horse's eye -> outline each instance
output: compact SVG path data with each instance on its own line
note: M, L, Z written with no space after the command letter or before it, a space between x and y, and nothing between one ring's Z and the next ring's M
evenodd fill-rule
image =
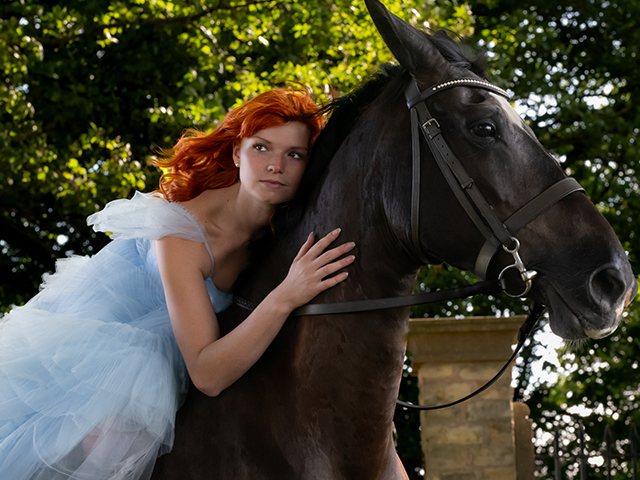
M496 135L496 131L495 127L491 124L487 123L476 125L472 127L472 132L476 135L480 137L492 137Z

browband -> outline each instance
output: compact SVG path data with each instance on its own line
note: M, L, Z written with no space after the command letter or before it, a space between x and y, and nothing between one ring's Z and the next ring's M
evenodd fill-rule
M410 110L417 104L424 101L435 94L453 87L464 86L478 87L500 95L508 99L510 98L510 95L503 89L483 80L473 79L458 79L441 83L428 88L425 90L407 100L407 105Z

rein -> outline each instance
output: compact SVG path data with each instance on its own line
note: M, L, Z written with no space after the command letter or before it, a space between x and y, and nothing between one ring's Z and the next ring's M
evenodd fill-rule
M435 406L424 406L398 400L396 400L396 404L405 408L423 411L429 411L442 409L454 406L472 398L483 392L495 383L502 375L516 358L524 345L525 341L529 338L545 308L542 304L535 303L530 306L530 311L522 326L519 329L517 338L518 342L511 357L507 361L501 369L495 374L493 378L475 391L464 397L452 402Z
M416 305L469 297L473 295L498 293L504 290L504 280L489 280L453 289L399 297L392 297L380 299L322 304L308 304L293 311L292 316L318 315L359 312ZM429 407L402 401L396 399L396 404L404 408L425 411L442 409L454 406L472 398L486 390L498 380L517 356L534 329L545 308L542 304L536 302L531 305L529 314L518 331L517 344L512 355L498 372L487 383L468 395L453 402ZM237 306L252 311L258 305L234 295L233 301Z
M448 290L442 290L406 296L354 301L319 304L308 304L294 310L290 316L298 317L312 315L322 315L346 313L352 313L410 306L464 298L475 295L501 293L504 289L504 280L488 280ZM234 304L246 310L253 311L258 304L234 295L233 300Z
M438 121L431 115L425 101L437 93L459 86L478 88L509 98L508 92L483 80L475 79L459 79L438 84L421 92L415 80L411 80L405 90L405 97L410 113L412 140L411 241L416 254L424 264L432 263L422 248L419 231L421 179L420 131L452 191L463 208L485 239L476 260L474 271L480 282L450 290L439 291L407 296L322 304L307 304L293 311L292 316L321 315L359 312L401 307L501 292L515 298L523 297L529 292L537 272L527 269L519 254L520 242L515 236L518 231L556 203L572 193L585 190L573 178L565 178L555 183L534 197L503 222L499 219L474 182L450 148L442 135ZM491 380L474 392L456 401L438 406L426 407L397 400L397 404L405 408L421 410L435 410L459 404L483 392L497 381L516 357L534 328L545 307L537 302L530 307L530 312L518 333L518 343L511 357L502 368ZM500 247L512 256L514 263L502 269L496 280L486 280L487 270L492 259ZM509 291L505 275L511 269L517 270L524 285L521 291ZM233 302L244 309L252 310L258 305L234 295Z

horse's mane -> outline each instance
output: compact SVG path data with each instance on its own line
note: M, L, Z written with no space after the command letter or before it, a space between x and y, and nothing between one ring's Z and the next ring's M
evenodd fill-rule
M351 92L338 98L322 109L322 114L330 115L328 123L315 143L308 167L301 181L296 199L274 216L273 226L276 231L281 232L289 226L294 225L301 219L318 185L321 181L336 152L364 111L379 97L383 94L386 101L394 101L402 92L409 77L407 71L399 65L385 64L368 80ZM457 36L458 41L453 40L443 29L430 35L425 32L425 36L453 67L470 71L482 78L486 78L484 67L486 56L470 50L461 37Z

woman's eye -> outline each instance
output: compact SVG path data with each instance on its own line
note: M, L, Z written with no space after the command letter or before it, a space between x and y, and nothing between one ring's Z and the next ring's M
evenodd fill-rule
M264 145L260 144L255 144L254 147L255 150L258 151L263 152L267 150L267 149Z
M484 124L480 124L472 127L472 132L476 135L480 137L494 137L496 134L496 129L492 124L486 123Z
M299 159L297 160L303 159L303 156L300 154L296 152L291 152L290 155L292 157L295 159Z

